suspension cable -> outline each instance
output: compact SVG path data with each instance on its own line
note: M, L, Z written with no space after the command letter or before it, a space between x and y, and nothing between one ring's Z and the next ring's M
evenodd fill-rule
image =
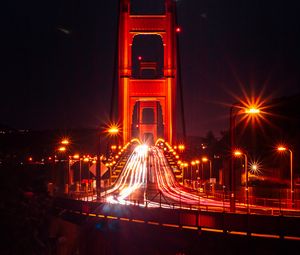
M118 57L119 31L119 27L120 17L119 19L120 13L120 2L123 0L118 0L117 13L118 13L117 18L117 19L116 40L114 41L116 42L115 47L114 57L113 68L112 87L111 93L110 108L110 113L109 118L110 116L110 121L114 123L116 122L115 115L115 107L116 85L116 80L118 69Z
M183 136L184 143L186 143L186 133L185 118L184 101L182 83L181 64L180 58L180 54L179 37L178 33L176 33L176 45L177 43L176 51L177 63L178 81L180 97L180 105L182 126ZM178 23L177 8L176 3L174 3L174 7L175 23L176 27L178 27Z

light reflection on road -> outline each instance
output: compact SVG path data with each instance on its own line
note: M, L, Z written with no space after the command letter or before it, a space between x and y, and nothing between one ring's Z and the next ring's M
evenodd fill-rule
M147 193L147 186L156 187L158 193L165 198L163 207L169 208L171 204L205 205L224 206L224 201L217 201L202 197L198 194L194 194L188 189L177 182L170 166L165 158L162 150L157 147L153 146L150 147L144 144L136 146L136 147L130 156L119 177L112 187L101 194L106 196L106 201L112 203L128 204L132 203L129 198L132 196L137 197L141 205L154 206L152 207L162 206L162 203L146 195Z

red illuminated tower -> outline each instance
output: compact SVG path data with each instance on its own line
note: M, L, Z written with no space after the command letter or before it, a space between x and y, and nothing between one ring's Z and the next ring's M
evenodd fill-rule
M176 46L175 5L171 0L165 0L165 10L164 14L158 15L134 15L130 13L130 0L121 0L120 5L119 36L119 69L118 73L119 95L119 117L122 125L123 143L125 143L136 137L142 140L150 137L154 142L160 137L172 144L175 139L175 112L176 108L175 104L176 90ZM137 78L132 75L132 47L134 38L138 35L156 35L160 36L163 46L163 65L162 76L158 78L145 78L141 77ZM140 70L147 69L152 69L155 71L156 67L154 62L140 62ZM145 113L150 111L153 116L151 121L145 121Z

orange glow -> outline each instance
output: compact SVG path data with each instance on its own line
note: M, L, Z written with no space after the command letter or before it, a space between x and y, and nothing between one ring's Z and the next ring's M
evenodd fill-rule
M263 88L258 94L254 91L246 91L243 84L239 80L237 76L237 78L239 83L242 91L242 96L236 95L229 91L229 93L233 96L236 103L234 104L224 104L230 107L234 107L235 109L234 114L241 118L236 118L236 126L243 121L243 126L241 130L242 134L250 123L252 126L256 126L260 128L262 132L265 132L264 125L267 124L271 126L275 126L268 118L268 116L272 116L276 115L269 111L274 105L270 104L271 100L271 95L265 97Z
M277 149L279 151L286 151L288 149L286 147L282 146L278 146Z
M118 126L113 126L115 125L111 126L108 130L108 133L112 135L118 134L119 133L119 129Z
M184 150L185 149L185 145L181 144L179 145L178 146L179 151L180 150Z
M79 157L79 154L76 154L72 157L75 159L79 159L80 155Z
M31 161L34 159L31 157L29 157L28 160Z
M58 151L63 152L67 151L66 150L66 147L62 146L58 148Z
M246 108L245 111L245 113L250 114L259 114L260 113L260 109L259 109L255 107L249 107L251 108Z
M234 150L234 154L233 152L234 156L238 156L236 157L243 155L243 153L241 151L237 150L235 152Z
M209 161L210 160L206 157L202 157L202 161L205 162Z
M68 145L70 143L68 139L67 138L63 138L65 139L62 139L61 144L66 145Z

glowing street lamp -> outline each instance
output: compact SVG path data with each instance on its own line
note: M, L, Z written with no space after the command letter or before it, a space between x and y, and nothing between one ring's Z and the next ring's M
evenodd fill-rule
M61 140L61 144L64 145L69 145L70 141L66 138L65 138Z
M282 152L289 151L290 157L290 187L291 199L293 203L294 201L294 197L293 180L293 153L291 149L284 146L278 146L277 149L277 151Z
M248 107L242 106L240 102L238 102L231 105L230 110L230 152L234 151L235 145L235 136L236 122L236 118L238 114L245 114L249 116L253 117L258 115L259 116L261 112L260 109L253 105ZM230 192L231 190L230 199L230 207L231 211L235 212L235 182L234 165L234 161L233 157L234 155L231 156L230 165Z
M235 157L239 157L244 156L244 161L245 177L245 183L246 197L247 209L249 212L249 199L248 182L248 163L247 154L242 152L243 151L237 150L236 149L233 153L233 154Z
M251 169L253 172L257 172L258 168L257 164L253 164L251 165Z
M69 193L70 177L70 169L69 171L70 165L68 160L68 162L67 173L63 172L63 176L65 188L64 189L65 194L67 194ZM62 154L61 155L65 154L67 150L67 148L68 147L64 146L69 144L69 141L66 139L64 139L59 143L63 145L61 147L60 145L57 149L58 152ZM65 159L61 160L64 161L64 160Z
M259 114L260 113L260 109L259 109L255 107L249 107L251 108L246 108L245 111L245 113L250 114Z
M188 164L189 165L187 162L183 162L180 164L182 168L182 177L183 185L185 183L184 181L185 179L185 175L186 177L185 172L185 168L189 169L188 168Z
M196 164L196 162L195 161L191 161L190 170L190 180L192 184L193 176L193 166L197 165Z
M185 150L185 145L183 144L179 144L178 147L179 151L181 152Z
M212 177L212 161L206 157L202 157L202 162L207 163L205 162L209 162L209 179L213 178Z
M109 126L108 133L111 135L117 135L119 132L119 128L117 126L113 125L110 127Z
M66 147L64 146L60 146L58 149L59 152L65 152L66 151Z

